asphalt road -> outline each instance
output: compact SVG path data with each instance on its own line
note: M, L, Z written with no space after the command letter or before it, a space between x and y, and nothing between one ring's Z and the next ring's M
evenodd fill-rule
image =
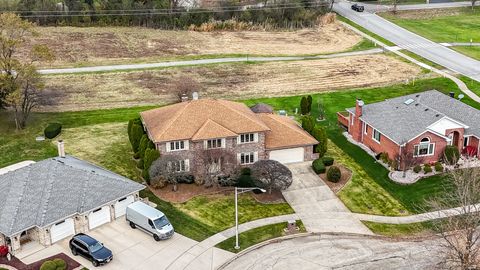
M297 269L308 270L339 269L438 269L438 263L442 260L438 257L440 253L437 245L432 241L394 241L358 236L338 236L323 235L319 236L309 236L272 243L244 254L220 269L235 270L262 270L266 269L285 270Z
M473 59L444 46L431 41L396 25L373 13L376 9L376 5L366 5L366 11L361 13L351 10L351 3L342 1L334 4L334 11L347 18L359 25L380 36L394 43L401 48L412 52L449 69L454 72L462 74L475 80L480 82L480 61ZM448 6L456 6L453 2ZM442 4L431 4L434 5L444 5Z

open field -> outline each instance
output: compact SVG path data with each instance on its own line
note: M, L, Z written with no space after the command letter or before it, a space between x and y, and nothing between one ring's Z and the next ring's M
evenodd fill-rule
M139 62L149 62L188 56L209 55L290 55L323 54L344 51L348 50L361 42L362 38L338 23L333 23L314 29L306 29L295 31L242 31L234 32L224 31L206 32L157 30L148 28L104 27L42 27L38 29L41 36L35 38L30 44L46 44L56 53L56 61L48 65L40 62L40 66L73 66L100 65Z
M479 60L480 60L480 46L457 46L451 48L472 58ZM480 17L480 14L479 15Z
M365 87L378 86L401 82L418 76L422 72L420 68L397 59L383 55L370 55L368 56L357 56L318 60L274 62L252 64L248 63L224 64L125 72L54 75L45 77L47 91L58 93L53 100L56 105L40 109L46 111L58 111L81 110L97 108L127 107L145 105L170 103L175 100L174 83L184 75L197 80L203 88L199 91L202 97L237 99L243 99L255 97L269 97L295 95L318 92Z
M470 42L471 38L475 42L480 42L480 31L478 31L480 23L480 8L477 7L474 11L470 8L461 8L433 9L409 11L399 11L396 16L391 13L381 13L382 16L398 25L436 42Z

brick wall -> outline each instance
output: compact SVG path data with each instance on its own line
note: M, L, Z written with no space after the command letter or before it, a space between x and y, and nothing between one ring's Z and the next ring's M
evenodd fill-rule
M431 143L435 143L434 154L430 156L426 156L422 157L421 156L423 163L433 163L439 161L443 156L444 150L447 145L447 141L444 138L430 132L425 132L425 133L419 136L407 144L408 145L406 146L413 150L410 151L414 152L413 151L414 146L419 144L423 138L429 138ZM463 144L463 140L462 138L462 142Z
M384 152L388 153L389 159L393 159L398 155L399 151L399 145L388 138L382 134L380 137L380 143L373 139L373 131L374 129L370 126L368 126L366 134L362 134L361 136L363 144L370 148L373 151L378 154Z

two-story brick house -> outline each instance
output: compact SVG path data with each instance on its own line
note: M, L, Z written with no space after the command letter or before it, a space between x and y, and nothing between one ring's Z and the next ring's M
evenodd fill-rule
M194 171L193 165L197 149L225 149L235 153L239 164L247 166L261 159L273 159L285 163L300 162L314 159L313 147L318 142L288 117L269 113L255 113L244 104L225 100L207 99L196 99L141 112L141 119L148 135L162 155L177 155L181 159L179 166L181 171Z
M354 140L365 145L377 154L383 152L388 153L390 159L395 159L401 151L408 151L415 157L421 157L423 162L437 162L443 157L444 150L447 145L456 145L461 152L467 148L474 149L475 155L479 156L480 122L480 111L452 97L435 90L394 98L376 103L366 105L362 100L358 99L355 107L346 109L348 113L338 113L338 121L347 128L348 132Z

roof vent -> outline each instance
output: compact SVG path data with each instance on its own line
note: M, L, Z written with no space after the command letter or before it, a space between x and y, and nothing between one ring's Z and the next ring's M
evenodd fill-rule
M418 93L416 96L417 98L421 96L419 95Z
M413 103L415 100L413 99L409 99L404 102L405 105L409 105Z
M439 117L440 115L441 114L436 114L436 117Z
M416 103L415 106L419 106L419 103Z
M428 111L430 109L427 108L423 111Z

